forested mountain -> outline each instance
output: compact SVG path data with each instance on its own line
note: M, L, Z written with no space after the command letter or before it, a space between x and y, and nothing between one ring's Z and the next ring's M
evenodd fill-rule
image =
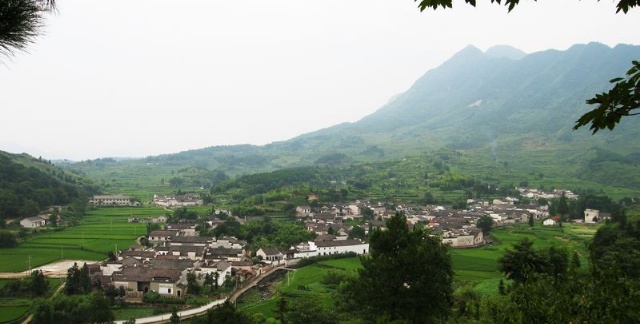
M92 182L55 166L49 161L34 158L25 154L16 155L0 151L0 226L4 224L4 220L8 218L19 218L33 216L45 208L54 205L66 205L77 199L84 199L88 194L92 194L96 189Z
M309 165L345 166L355 162L378 161L428 153L443 148L462 152L471 163L508 167L523 172L551 176L560 175L606 185L614 185L636 190L640 173L640 143L635 140L640 134L638 120L626 119L612 132L604 131L592 136L587 129L572 131L577 118L590 109L585 100L611 87L607 80L624 75L631 60L640 58L640 46L619 45L612 48L598 43L573 46L566 51L550 50L528 54L507 46L498 46L483 52L470 45L438 67L427 72L409 89L372 114L355 123L345 123L288 140L262 146L244 145L212 147L173 154L149 157L143 160L114 162L108 167L156 165L177 168L189 166L203 170L223 172L227 175L234 176ZM85 162L71 166L76 169L91 172L97 165Z

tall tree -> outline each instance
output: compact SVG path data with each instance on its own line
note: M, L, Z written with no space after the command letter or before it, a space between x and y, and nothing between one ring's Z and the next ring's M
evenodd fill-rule
M547 266L545 259L533 247L533 242L527 238L525 238L513 245L513 249L507 249L502 257L498 259L498 269L502 272L516 283L525 283L536 273L543 273Z
M486 215L481 217L477 220L476 227L477 227L482 230L484 237L487 238L493 225L493 218L490 216Z
M400 213L386 221L387 230L375 229L370 236L370 255L361 258L362 267L358 272L358 277L351 281L345 291L350 299L354 300L364 317L369 320L384 318L390 321L405 321L413 323L434 323L443 321L448 317L452 303L452 280L453 274L450 254L447 246L443 245L440 238L432 236L420 225L409 229L406 218Z
M43 296L47 291L48 289L48 283L45 278L42 272L43 271L38 271L36 270L31 273L31 290L32 296L37 297Z

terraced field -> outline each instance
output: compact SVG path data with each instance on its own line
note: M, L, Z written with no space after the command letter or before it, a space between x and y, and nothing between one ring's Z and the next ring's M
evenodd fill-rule
M23 240L17 248L0 248L0 272L21 272L29 269L29 265L33 268L49 263L65 259L72 260L105 260L108 252L129 247L135 244L137 237L146 235L146 223L129 223L128 219L132 217L143 218L164 215L166 211L162 208L148 207L140 208L104 208L91 210L82 218L81 223L77 226L58 231L54 231Z

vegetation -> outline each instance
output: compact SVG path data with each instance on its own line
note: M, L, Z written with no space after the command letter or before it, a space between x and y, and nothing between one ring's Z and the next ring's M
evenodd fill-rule
M404 216L396 215L387 221L387 230L375 230L370 237L370 255L362 258L362 269L358 269L358 277L351 281L343 291L343 302L350 305L346 307L369 322L383 318L389 321L400 321L414 323L438 323L447 319L453 300L453 291L452 287L453 275L451 260L448 250L439 237L430 236L423 228L417 226L410 230Z
M0 5L0 14L3 18L0 24L0 55L7 56L13 54L15 50L24 50L29 43L33 42L35 37L40 34L44 12L53 8L55 0L19 0L17 1L3 1Z
M0 152L0 227L4 227L6 218L10 216L20 218L34 216L50 206L68 205L75 201L79 201L83 204L88 194L95 192L96 188L88 180L77 177L54 166L49 162L41 159L35 159L25 155L16 155Z

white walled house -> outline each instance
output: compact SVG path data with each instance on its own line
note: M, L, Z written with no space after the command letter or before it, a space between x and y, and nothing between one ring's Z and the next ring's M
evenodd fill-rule
M95 206L139 206L139 202L133 201L129 196L121 195L95 195L89 200L89 204Z
M369 244L363 242L359 240L343 240L329 241L319 242L315 243L317 247L317 255L321 256L324 255L341 254L349 252L353 252L360 255L369 253Z
M558 223L556 221L551 218L549 218L543 221L543 226L554 226Z
M41 227L46 225L46 221L43 219L37 216L33 217L30 217L23 219L20 221L20 225L25 228L34 228Z
M595 224L599 218L599 210L591 209L585 209L584 214L584 220L585 224Z

